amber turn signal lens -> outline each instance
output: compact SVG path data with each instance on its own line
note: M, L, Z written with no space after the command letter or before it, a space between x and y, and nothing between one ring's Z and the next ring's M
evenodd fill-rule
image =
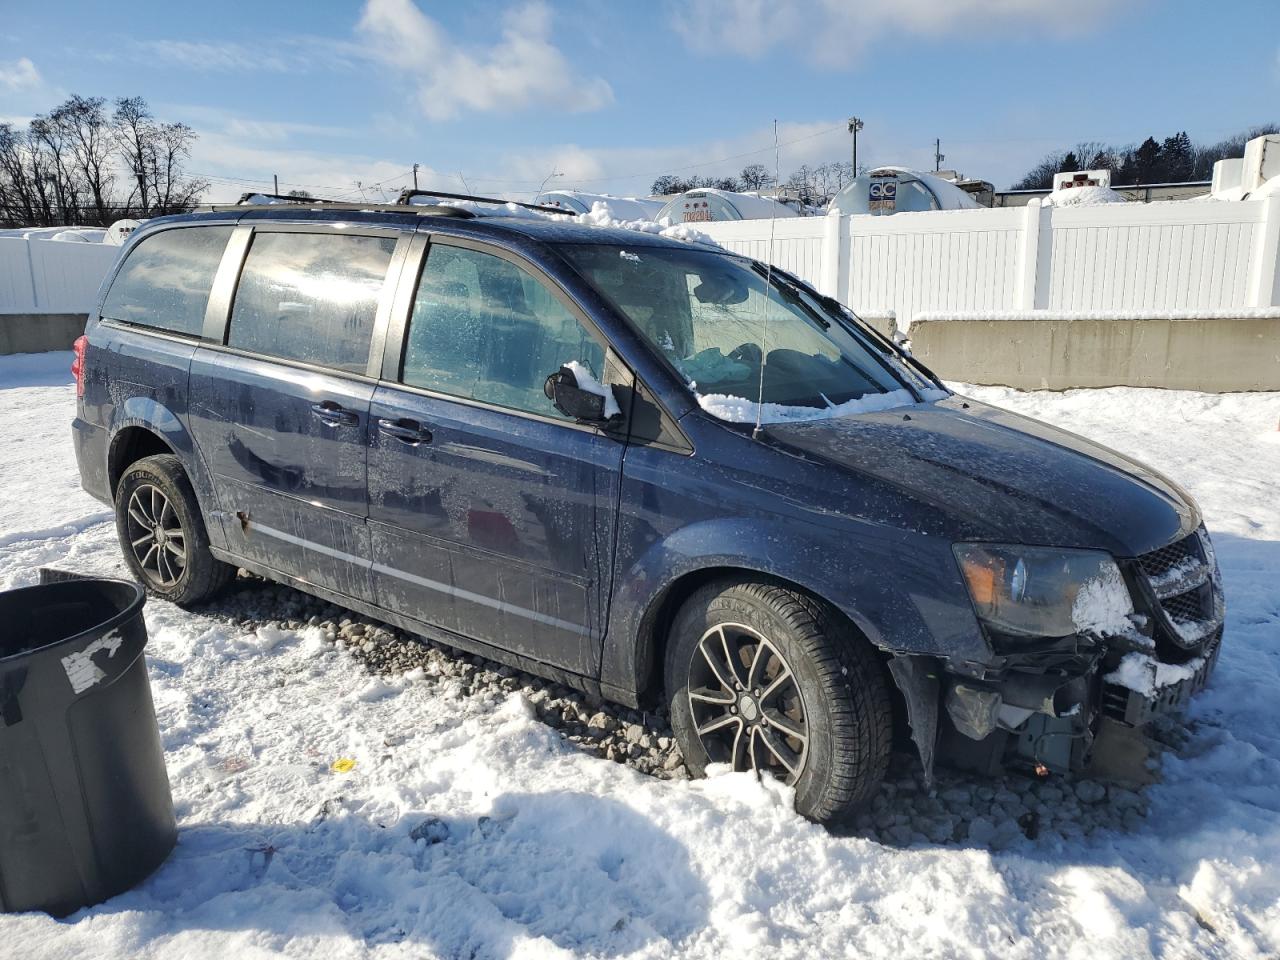
M961 564L973 602L980 607L991 607L996 604L998 591L1003 580L1004 565L998 558L990 556L979 556L971 554L962 557Z

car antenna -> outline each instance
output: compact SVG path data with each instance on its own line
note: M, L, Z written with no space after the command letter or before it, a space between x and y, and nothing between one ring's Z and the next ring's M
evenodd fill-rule
M776 216L776 197L771 208L770 231L766 269L766 296L763 319L761 353L760 372L757 401L756 420L751 439L760 439L762 432L763 392L765 369L767 362L767 331L769 307L772 295L772 278ZM780 180L780 149L776 117L773 122L775 153L775 190Z

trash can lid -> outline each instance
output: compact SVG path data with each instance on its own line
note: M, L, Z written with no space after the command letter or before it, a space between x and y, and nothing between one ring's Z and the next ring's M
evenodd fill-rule
M67 580L0 592L0 655L0 666L54 645L77 640L88 634L108 633L138 615L145 602L145 592L137 583L107 578L84 578Z

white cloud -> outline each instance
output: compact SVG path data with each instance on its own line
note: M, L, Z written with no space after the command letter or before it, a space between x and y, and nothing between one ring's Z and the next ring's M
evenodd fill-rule
M42 79L34 63L29 58L23 57L15 61L0 61L0 88L12 91L16 91L38 87L41 83Z
M839 67L858 57L876 38L895 31L934 37L953 32L987 31L1004 26L1028 25L1065 33L1091 26L1118 4L1113 0L983 0L895 0L891 3L878 4L854 0L798 0L787 5L770 0L681 0L678 7L672 6L671 23L689 48L702 53L758 57L779 43L795 47L827 67Z
M471 52L459 49L437 22L424 14L411 0L368 0L358 28L374 56L411 76L416 83L419 107L427 117L436 120L448 119L465 110L486 111L513 110L537 104L576 111L595 110L613 101L612 89L603 78L578 76L562 52L551 41L551 12L545 4L534 1L511 9L504 15L500 40L491 47Z
M278 176L280 192L296 189L321 197L379 202L394 200L399 191L410 183L410 165L358 154L333 153L250 142L241 136L219 131L203 133L194 146L188 166L193 175L210 180L210 189L204 197L204 202L230 202L249 191L272 191L273 175ZM421 178L430 172L420 172Z
M350 69L366 55L357 45L347 41L309 35L272 37L269 42L255 45L228 41L201 41L179 39L121 40L95 50L68 49L68 54L114 64L136 64L139 59L168 67L208 73L230 72L243 73L309 73L323 70Z

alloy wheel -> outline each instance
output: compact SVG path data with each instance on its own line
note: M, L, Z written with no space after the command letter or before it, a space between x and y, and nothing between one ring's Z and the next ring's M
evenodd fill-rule
M145 578L155 586L169 588L176 584L183 574L187 564L187 551L186 536L177 513L168 497L155 484L143 483L132 491L127 506L127 534L131 550Z
M688 695L694 727L710 762L729 763L733 770L767 773L794 784L803 771L807 757L809 737L806 711L796 678L778 648L757 631L743 624L725 623L714 626L703 635L691 656Z

